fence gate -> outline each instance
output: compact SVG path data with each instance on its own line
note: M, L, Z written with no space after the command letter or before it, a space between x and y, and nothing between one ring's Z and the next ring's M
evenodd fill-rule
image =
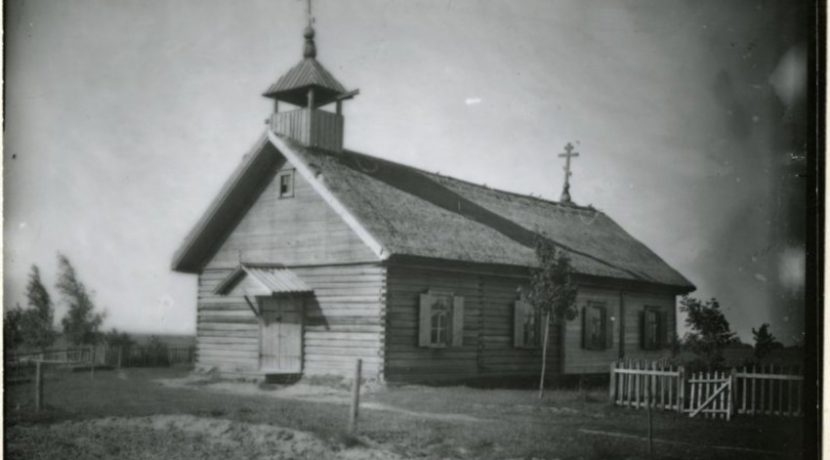
M690 387L689 408L690 418L702 414L710 418L724 418L730 420L732 412L732 393L734 374L720 371L692 373L688 381Z

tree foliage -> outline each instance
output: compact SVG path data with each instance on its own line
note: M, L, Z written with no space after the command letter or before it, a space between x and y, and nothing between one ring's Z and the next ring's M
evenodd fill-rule
M753 337L755 343L754 348L754 355L757 360L761 360L773 350L783 348L783 344L777 341L777 339L773 336L769 330L769 323L764 323L757 330L753 327L752 331Z
M95 306L85 285L78 279L76 271L66 256L58 253L59 275L57 287L70 308L62 321L64 332L72 343L78 345L84 345L95 344L101 336L99 331L103 318L103 314L95 312Z
M54 325L54 309L51 297L41 280L40 272L37 266L32 265L26 292L29 308L22 310L20 317L20 330L23 341L26 345L42 350L47 348L53 344L57 336Z
M3 331L4 335L3 340L5 350L12 350L23 343L23 335L21 325L23 310L19 304L4 313Z
M719 366L723 361L723 350L728 344L738 343L735 333L730 330L730 326L722 312L718 301L714 298L704 302L692 297L684 296L680 302L680 311L686 314L686 326L692 330L685 335L684 340L689 349L701 357L710 368Z
M570 263L570 259L566 253L557 249L553 243L546 239L539 238L536 245L536 254L539 265L531 274L530 287L527 298L530 303L544 314L550 314L554 321L558 324L575 318L577 314L575 303L577 287L572 278L572 269Z

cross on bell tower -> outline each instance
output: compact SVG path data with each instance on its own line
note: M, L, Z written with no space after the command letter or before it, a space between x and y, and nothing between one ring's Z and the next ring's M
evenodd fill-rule
M565 166L564 165L565 177L563 191L560 200L563 203L568 204L572 204L570 193L569 189L570 189L569 179L572 174L571 169L571 158L580 156L578 152L574 152L574 146L569 142L564 146L565 152L558 155L558 157L562 157L566 159Z

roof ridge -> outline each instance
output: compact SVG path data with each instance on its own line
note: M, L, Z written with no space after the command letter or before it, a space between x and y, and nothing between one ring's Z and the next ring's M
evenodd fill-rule
M344 149L342 153L364 156L376 160L411 169L417 172L433 176L449 179L482 189L524 198L530 199L570 210L588 212L593 212L605 215L604 212L590 205L586 206L582 206L574 204L566 204L541 197L541 196L530 195L480 184L453 176L432 172L422 168L415 166L390 160L360 152L348 149ZM339 154L327 152L326 153L334 156Z

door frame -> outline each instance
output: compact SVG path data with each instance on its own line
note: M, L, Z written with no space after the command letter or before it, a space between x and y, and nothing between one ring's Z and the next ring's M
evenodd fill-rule
M305 323L305 311L307 294L273 294L269 296L257 296L256 299L259 311L258 320L258 345L258 371L267 374L302 374L304 370L305 359L305 345L304 341ZM299 361L299 368L296 372L270 371L262 368L263 350L263 343L265 322L261 300L266 299L273 299L277 302L282 299L294 299L297 303L299 314L299 326L300 330L299 337L299 348L300 352Z

